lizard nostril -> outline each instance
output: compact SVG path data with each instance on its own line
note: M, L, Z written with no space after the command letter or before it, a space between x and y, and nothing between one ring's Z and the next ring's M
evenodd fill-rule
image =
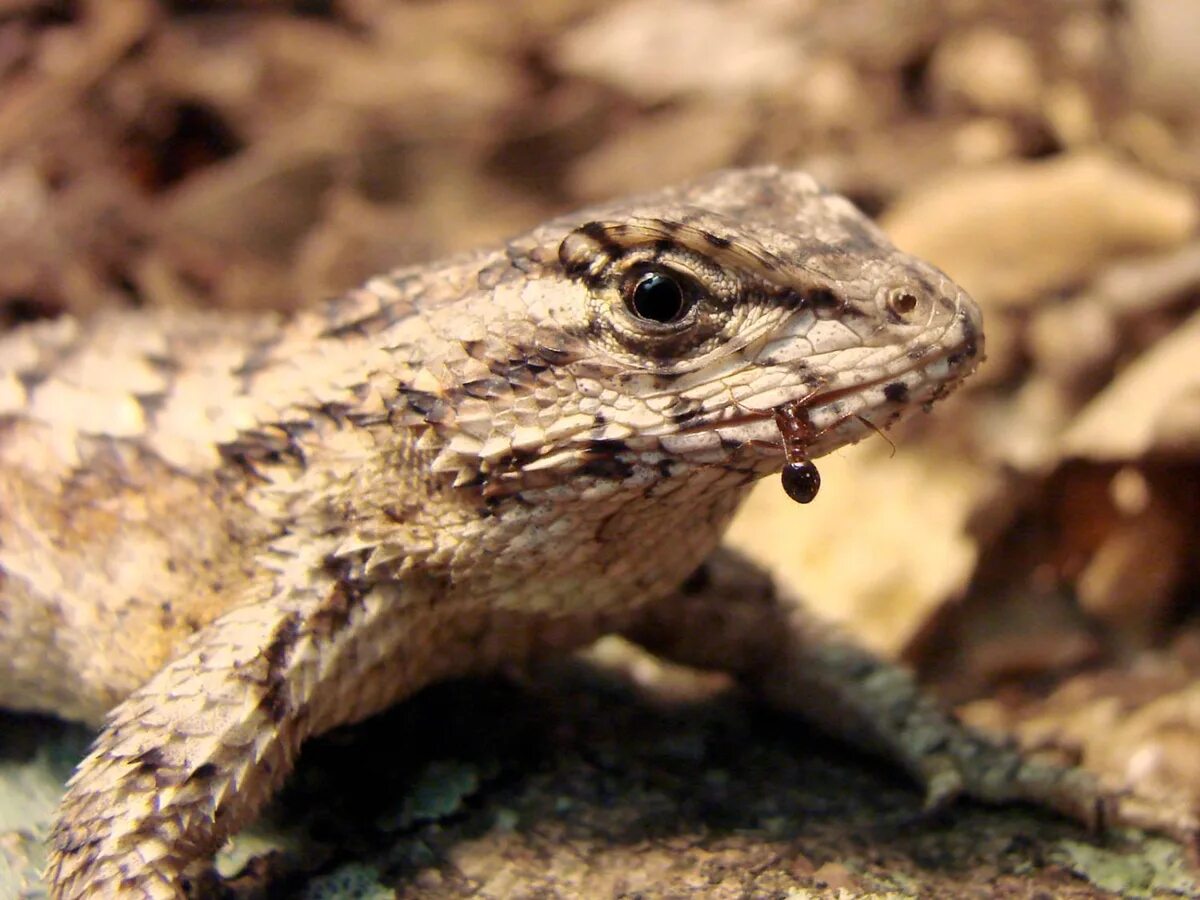
M917 309L919 305L919 300L915 294L906 290L900 290L892 293L889 297L888 303L889 307L894 314L902 318L906 318L914 313Z

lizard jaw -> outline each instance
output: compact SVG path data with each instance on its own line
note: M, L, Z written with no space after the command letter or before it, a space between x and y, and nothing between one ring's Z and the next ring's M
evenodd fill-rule
M787 451L812 460L888 428L918 409L925 409L955 389L982 362L982 342L977 312L972 303L958 314L959 338L931 353L918 355L912 365L856 383L808 393L758 410L741 405L733 414L715 421L700 422L673 435L660 438L667 451L683 453L706 449L714 442L722 448L747 447L757 451L756 467L777 468ZM778 414L797 418L803 425L804 437L785 441L777 421Z

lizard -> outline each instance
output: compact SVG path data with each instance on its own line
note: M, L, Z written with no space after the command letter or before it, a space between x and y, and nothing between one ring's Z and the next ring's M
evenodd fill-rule
M69 782L54 824L46 875L53 898L187 896L224 840L254 817L285 778L305 739L369 716L438 680L571 651L616 632L676 661L727 670L772 702L894 760L920 782L934 808L962 794L993 802L1032 801L1092 823L1104 814L1105 799L1082 771L1035 763L966 729L922 693L909 673L825 632L747 561L719 548L722 531L754 482L781 469L793 498L811 500L818 482L812 461L939 400L973 371L983 356L981 312L966 293L935 267L900 251L849 201L800 172L771 167L723 171L674 188L556 218L498 246L387 273L324 305L285 315L147 309L31 323L0 337L0 706L51 713L99 726L97 739Z

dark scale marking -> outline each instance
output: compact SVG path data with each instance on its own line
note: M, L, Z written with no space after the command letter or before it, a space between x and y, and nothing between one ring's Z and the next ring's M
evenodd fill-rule
M311 420L290 420L281 423L277 426L287 435L289 443L289 451L296 453L302 453L302 449L299 445L298 440L301 436L312 432L316 426Z
M211 780L219 771L216 765L211 762L206 762L197 767L186 779L186 783L196 783Z
M617 439L593 439L588 442L585 452L590 453L616 453L628 451L629 447L624 441Z
M401 385L395 400L388 407L394 410L399 407L404 407L420 416L426 421L432 423L437 423L444 420L447 408L445 401L440 397L431 393L407 387Z
M904 382L896 381L886 385L883 391L885 399L890 402L897 403L903 403L907 401L909 392L908 386Z
M494 359L487 365L493 375L506 381L512 389L532 389L540 375L550 369L550 364L532 351L524 348L515 348L516 356L510 356L505 359Z
M537 354L543 359L551 365L563 365L572 361L578 358L578 353L567 349L538 345L537 350Z
M769 300L774 303L784 307L799 310L805 309L808 305L808 297L803 293L792 288L786 288L780 291L772 292L769 296Z
M624 480L632 476L634 471L633 466L628 462L617 457L596 457L587 459L578 471L582 474L603 479Z
M387 278L387 282L402 295L398 298L386 298L367 288L360 288L342 297L329 300L324 307L325 318L330 324L319 335L323 338L341 338L358 335L367 336L383 331L412 313L421 294L412 290L413 286L419 283L419 276L410 274L405 276ZM357 307L364 301L374 301L376 308L361 314ZM354 315L352 319L345 319L345 315Z
M589 441L584 451L585 461L579 470L585 474L600 478L610 478L623 480L631 476L634 470L630 463L620 458L618 454L629 450L624 441L612 439L595 439Z
M540 268L540 264L535 260L531 256L525 249L510 245L506 249L506 254L508 258L510 265L519 271L527 275L531 274Z
M386 322L385 318L377 311L361 317L329 327L321 332L319 337L323 339L341 340L350 337L366 337L378 330L380 326Z
M580 226L579 231L598 245L601 251L608 255L621 255L621 246L613 240L611 236L612 228L600 222L592 221Z
M378 426L389 422L390 418L389 414L376 412L369 413L351 413L346 416L346 421L352 425L359 428L366 428Z
M511 390L510 382L506 379L495 377L470 380L462 384L462 389L466 395L479 399L491 399L499 396Z
M287 697L287 681L285 669L291 653L300 635L299 613L292 612L276 628L271 640L260 653L266 664L266 672L260 697L259 705L273 722L281 722L289 713L289 705Z
M674 425L682 425L687 423L698 416L701 412L702 407L698 404L690 406L683 406L682 408L668 410L667 414Z
M719 433L718 438L722 449L728 451L735 451L742 447L744 442L739 439Z
M380 311L385 328L393 325L412 315L417 308L418 302L427 295L424 289L417 291L408 291L402 298L392 299L380 298ZM406 290L411 283L420 280L413 276L392 281L398 290Z
M591 271L591 258L581 256L572 256L568 244L568 239L564 239L560 245L559 254L559 260L565 274L571 278L582 278L585 283L593 283L597 274Z
M268 430L253 430L241 432L235 440L218 445L218 451L223 460L242 469L249 475L256 478L263 478L260 466L281 464L290 461L303 467L305 461L303 451L296 442L293 435L288 433L283 426L275 426Z
M808 291L808 302L814 312L820 315L833 315L840 311L844 305L841 300L832 290L825 288L816 288Z
M151 747L131 759L130 762L136 764L140 774L151 775L157 777L159 770L167 765L162 749L158 747Z
M354 609L361 606L365 593L365 587L359 580L344 578L338 581L321 607L313 613L308 623L308 631L315 638L326 640L336 635L348 625Z
M492 476L500 476L520 471L538 458L536 451L525 449L515 449L498 457L491 465L488 474Z
M476 282L479 289L486 291L492 290L510 278L516 273L510 262L506 259L492 264L482 269L477 273Z
M964 342L960 350L947 356L947 362L950 367L955 368L976 356L979 348L977 332L969 319L963 317L962 322L964 333Z
M349 416L351 408L348 404L330 401L307 408L314 414L324 417L337 427L343 427Z
M487 482L487 476L481 469L473 468L469 479L458 484L459 489L470 489L481 488L485 486Z
M732 244L732 240L728 238L724 237L705 231L703 233L705 241L714 247L721 249L728 249Z

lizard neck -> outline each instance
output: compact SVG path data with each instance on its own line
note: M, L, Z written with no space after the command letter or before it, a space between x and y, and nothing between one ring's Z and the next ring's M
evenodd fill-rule
M603 612L618 614L665 595L691 573L712 552L755 477L747 472L713 469L710 474L694 471L667 479L657 478L645 488L629 487L638 480L636 470L628 481L595 486L579 495L551 489L529 492L493 508L489 513L440 532L437 549L425 562L448 570L452 591L486 596L493 606L553 616Z

